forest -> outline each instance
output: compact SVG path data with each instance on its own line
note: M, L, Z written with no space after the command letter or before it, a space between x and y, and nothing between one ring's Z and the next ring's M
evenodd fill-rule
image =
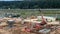
M38 1L0 1L0 9L9 9L7 8L16 9L40 9L38 8L45 9L55 9L55 8L59 9L60 7L60 0L42 0Z

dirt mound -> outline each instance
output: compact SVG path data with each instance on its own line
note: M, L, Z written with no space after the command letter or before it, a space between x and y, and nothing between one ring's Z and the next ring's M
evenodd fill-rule
M0 30L0 34L11 34L11 32L1 29Z

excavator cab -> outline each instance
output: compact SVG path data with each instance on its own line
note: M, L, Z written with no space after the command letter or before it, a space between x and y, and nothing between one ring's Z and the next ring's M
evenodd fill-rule
M46 21L42 21L40 24L40 25L44 25L48 23L44 22Z

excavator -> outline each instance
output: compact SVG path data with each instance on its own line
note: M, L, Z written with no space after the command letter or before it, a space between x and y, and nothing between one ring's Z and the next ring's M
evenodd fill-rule
M37 30L41 28L46 24L46 20L44 19L43 14L41 10L39 10L41 14L42 19L41 23L35 23L35 24L32 28L35 28ZM25 31L29 31L27 32L31 31L31 28L28 27L25 27ZM31 24L30 26L32 26Z
M41 10L39 10L41 14L42 20L43 21L39 24L44 25L46 24L46 20L44 19L43 14Z
M46 23L47 25L45 18L44 20L43 14L41 10L39 10L41 15L42 20L40 24L39 23L35 23L37 24L33 27L37 29L38 29L42 28Z

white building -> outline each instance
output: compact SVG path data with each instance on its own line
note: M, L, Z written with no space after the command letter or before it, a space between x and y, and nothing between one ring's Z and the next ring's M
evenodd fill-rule
M56 21L56 17L55 17L43 16L44 19L48 21ZM38 19L42 19L42 17L41 16L37 16Z

